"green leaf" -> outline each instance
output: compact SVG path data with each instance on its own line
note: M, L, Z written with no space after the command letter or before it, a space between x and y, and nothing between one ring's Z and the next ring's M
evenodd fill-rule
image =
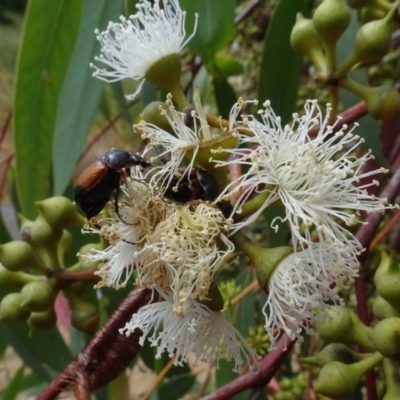
M248 336L250 327L256 327L256 314L255 303L253 295L249 294L242 299L238 305L238 311L235 323L234 324L235 326L244 337ZM249 268L245 268L236 278L236 282L243 289L250 285L254 279L254 275L253 271Z
M210 0L194 1L192 0L180 0L181 8L187 12L185 25L187 34L190 35L193 31L196 12L199 16L198 23L196 32L194 36L190 41L188 45L193 52L201 56L204 61L211 60L217 52L226 46L231 39L234 31L234 22L235 0L229 0L220 1Z
M223 78L227 78L231 76L240 75L244 73L244 68L242 63L235 58L227 56L221 54L217 54L214 58L213 62L216 70L216 75L217 75Z
M50 331L36 335L30 336L27 323L15 323L11 324L5 323L0 323L0 336L6 340L14 349L19 355L27 366L30 367L37 376L45 380L50 381L51 377L45 366L45 365L59 372L63 370L72 359L72 355L66 345L59 333L55 328ZM56 349L56 351L48 351L48 349Z
M122 11L122 1L92 0L84 0L81 26L73 56L63 85L58 108L53 151L54 189L54 196L63 194L69 182L84 145L89 129L97 110L104 82L92 77L93 70L88 65L94 60L94 56L100 54L100 45L95 36L94 32L95 28L102 30L106 29L108 22L117 20Z
M290 34L295 22L295 18L297 13L302 11L306 0L291 1L293 0L280 0L278 5L269 24L265 42L261 64L258 98L261 103L269 99L276 114L281 117L283 124L287 123L290 119L294 110L297 97L297 92L302 63L302 57L294 52L290 45Z
M11 237L6 226L5 226L2 215L0 215L0 244L3 244L8 242L11 241Z
M49 179L51 164L51 151L59 93L66 72L77 34L82 4L82 0L32 0L27 10L23 33L23 39L19 55L16 77L16 84L14 104L14 140L17 166L15 176L19 201L26 217L32 218L37 214L33 201L45 199L49 192Z
M214 91L218 108L220 114L223 118L228 119L230 111L233 105L237 100L236 94L231 86L226 79L216 78L213 79Z
M2 395L2 399L5 400L15 400L20 392L22 388L21 388L24 377L24 366L21 366L14 375Z
M177 375L172 378L158 389L158 394L160 399L166 399L170 400L181 399L191 388L195 382L195 378L192 373L185 373L183 374Z

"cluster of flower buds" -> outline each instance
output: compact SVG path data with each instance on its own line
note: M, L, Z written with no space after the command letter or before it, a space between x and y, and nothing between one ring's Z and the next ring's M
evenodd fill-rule
M291 33L291 44L294 50L309 58L316 70L315 78L318 82L346 89L356 94L366 102L368 111L375 119L386 119L400 114L400 95L392 85L383 85L375 87L369 87L350 79L347 75L351 70L363 66L368 66L378 63L390 50L392 42L392 34L396 26L396 18L398 18L398 7L383 0L348 1L350 6L356 8L365 8L371 19L372 15L371 10L376 10L384 14L363 24L359 29L355 39L353 51L345 60L338 65L336 57L337 43L350 24L351 16L350 11L343 0L325 0L315 9L312 19L306 19L300 13Z
M11 292L3 297L0 304L0 320L10 322L27 320L32 333L48 330L54 327L57 321L54 304L57 295L61 291L68 300L72 311L72 325L83 332L92 333L98 328L98 312L97 308L81 299L82 291L79 284L66 285L64 273L90 268L95 269L97 265L83 265L82 262L70 268L66 269L63 257L71 245L71 234L65 229L70 226L83 226L85 220L76 210L72 202L64 197L54 197L46 200L37 202L38 217L32 221L20 216L21 222L20 240L15 240L0 246L0 287L12 290L19 287L19 292ZM90 249L97 245L89 245Z
M315 389L319 394L335 399L347 398L351 396L360 380L366 372L379 365L383 365L386 383L386 389L385 400L395 400L400 394L400 387L398 377L398 363L400 359L400 341L399 337L400 325L399 295L400 291L400 267L397 257L394 253L390 255L383 253L381 262L375 274L375 280L378 296L374 299L373 310L374 316L380 321L372 328L364 325L353 311L347 308L332 308L328 310L330 318L319 323L318 330L320 337L329 344L313 357L304 358L300 361L321 368L316 382ZM353 350L347 345L357 345L369 351L369 353L360 353Z

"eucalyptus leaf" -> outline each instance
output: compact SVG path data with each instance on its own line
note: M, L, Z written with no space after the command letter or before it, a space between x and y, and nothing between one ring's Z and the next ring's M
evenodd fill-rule
M194 0L180 0L181 8L187 12L185 25L187 34L190 34L193 30L195 18L195 13L199 16L197 28L195 35L188 44L189 48L196 54L202 57L205 62L212 59L217 52L225 47L232 38L234 30L234 23L235 1L231 0L218 1L212 0L192 1Z
M88 65L94 60L94 56L100 53L100 45L96 38L94 31L97 27L100 31L106 29L108 22L117 20L122 11L122 0L113 1L101 0L84 0L81 25L77 42L62 89L57 114L53 151L54 195L62 195L67 187L85 142L92 122L98 108L104 82L92 77L93 70Z
M290 34L295 22L296 14L302 11L306 2L305 0L280 0L274 12L267 31L261 64L259 81L258 98L261 103L269 99L276 114L280 116L283 124L288 122L294 112L302 63L302 57L293 51L290 45Z
M82 5L82 0L31 0L25 15L22 44L20 48L16 74L16 82L14 104L14 141L16 156L16 167L15 176L18 196L22 210L26 217L33 218L36 214L34 201L43 199L50 193L49 182L52 155L51 151L55 124L58 100L62 85L74 46L79 24Z

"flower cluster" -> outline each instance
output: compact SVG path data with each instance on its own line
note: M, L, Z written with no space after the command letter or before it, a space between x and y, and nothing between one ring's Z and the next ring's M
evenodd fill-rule
M149 121L139 122L133 129L149 142L147 150L157 149L158 154L154 159L162 162L144 177L136 166L122 186L118 215L110 208L110 218L97 219L98 232L111 244L107 249L85 256L102 263L98 273L102 280L98 286L124 287L135 270L138 286L153 289L153 302L140 309L121 331L128 335L138 328L142 330L141 344L146 338L156 347L158 358L165 350L179 365L187 361L190 351L195 354L196 360L218 364L220 358L234 359L236 371L246 359L249 363L257 357L240 333L223 316L223 302L215 281L226 259L237 248L252 258L260 284L269 295L264 307L265 325L273 348L281 332L285 332L290 339L300 338L303 330L311 334L316 319L325 315L328 303L343 304L334 287L348 287L358 272L357 256L363 247L348 228L359 220L361 213L381 211L389 207L385 201L367 193L384 170L363 171L365 164L372 158L371 154L357 154L362 140L338 120L331 127L328 123L331 110L329 105L325 117L315 100L306 102L304 116L294 115L292 124L284 126L267 101L257 115L239 116L244 100L233 105L228 122L207 116L200 102L199 94L195 91L193 107L182 112L175 108L173 100L187 107L183 92L172 78L172 84L157 84L165 78L159 66L170 55L177 55L186 43L184 26L185 14L180 8L177 0L166 0L162 9L158 0L152 5L145 0L137 5L138 13L116 24L111 23L106 31L97 34L103 51L97 60L112 68L112 72L94 66L96 76L109 81L130 77L136 80L150 79L161 88L174 91L174 100L170 94L161 112L170 126L168 132ZM282 205L286 216L271 221L271 227L277 230L286 225L291 233L291 248L282 248L284 256L263 259L264 251L253 243L254 251L248 248L248 240L238 240L239 231L253 222L271 205ZM210 190L209 183L197 182L190 177L197 166L204 169L214 178L216 189ZM189 201L179 205L169 193L179 193L183 186ZM229 181L227 170L243 166L244 172ZM180 61L173 66L180 75ZM215 192L213 199L204 194Z
M218 364L219 358L223 357L235 360L235 370L240 370L244 358L251 362L257 356L241 335L228 321L221 312L223 303L218 290L215 285L215 278L222 267L226 256L233 252L234 247L228 236L231 226L231 221L225 218L219 208L208 202L197 201L182 205L176 204L163 197L163 191L156 187L154 182L141 176L138 168L134 167L122 187L122 193L119 199L119 213L110 204L108 218L98 217L95 222L100 235L110 243L107 249L81 255L91 261L101 261L100 267L97 273L102 279L98 286L111 286L115 288L124 287L135 270L138 286L153 289L154 300L163 300L140 309L122 331L128 335L139 327L143 332L142 343L149 334L151 328L155 328L153 336L149 337L150 342L158 347L157 355L161 355L166 350L170 356L176 355L175 363L180 365L187 360L189 352L193 352L198 360ZM162 332L156 331L159 326L163 326Z

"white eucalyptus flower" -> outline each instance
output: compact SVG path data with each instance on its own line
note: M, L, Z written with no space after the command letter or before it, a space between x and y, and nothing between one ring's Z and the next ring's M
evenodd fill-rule
M141 81L135 93L127 97L132 100L139 92L143 84L145 75L149 68L162 58L172 54L178 54L181 50L194 35L197 23L197 15L193 32L185 41L185 18L186 14L180 7L178 0L164 0L161 7L161 0L152 1L142 0L136 5L138 12L127 19L121 15L119 23L110 22L107 29L102 32L96 31L97 37L101 45L101 55L94 59L99 62L106 65L109 69L101 68L91 63L91 67L95 68L94 76L106 81L112 82L127 78Z
M184 308L176 308L171 294L157 290L164 300L143 307L138 311L120 332L129 335L137 329L141 329L143 333L139 342L142 346L147 338L153 347L157 347L156 358L160 358L165 350L171 358L175 357L174 364L181 366L188 361L189 354L194 353L195 357L194 366L200 361L218 365L220 359L234 360L235 364L234 371L240 371L244 360L251 364L258 357L244 338L233 325L228 322L221 312L214 312L198 302L191 300L186 302Z
M170 278L170 289L174 294L174 300L177 307L189 299L206 300L208 296L210 287L216 275L221 268L227 255L233 252L234 246L227 236L231 225L231 221L227 221L220 210L216 206L206 203L200 203L195 205L176 206L174 211L170 213L168 217L159 223L145 245L146 253L143 263L150 267L151 262L146 262L146 258L149 254L153 258L155 263L161 263L165 268ZM143 274L142 269L138 273Z
M245 202L255 193L260 199L260 208L245 220L236 224L235 231L256 220L267 207L274 203L283 204L286 214L284 219L275 218L270 225L277 230L279 223L289 222L294 249L300 245L303 249L313 242L311 233L316 232L320 242L345 244L350 249L361 250L361 245L346 228L358 222L359 213L381 211L391 206L385 206L386 200L368 194L367 189L379 183L371 178L387 171L380 169L363 172L363 168L368 160L372 158L371 153L362 154L358 151L363 140L355 135L344 126L334 133L334 128L337 122L332 126L328 126L328 119L331 108L327 109L325 119L315 99L306 102L304 117L294 114L292 125L281 126L280 118L275 115L268 101L264 103L265 109L259 112L262 122L257 121L253 116L243 117L243 124L254 136L241 135L241 142L253 147L224 150L235 156L226 162L215 161L221 166L238 163L249 168L246 172L227 187L218 200L227 199L234 195L238 200L234 208L234 213L240 213ZM310 136L310 131L315 128L315 136Z
M336 292L334 286L351 283L358 272L358 264L356 259L350 257L344 252L342 257L338 256L338 251L324 244L314 244L300 252L294 253L284 258L269 278L267 291L268 297L263 309L266 320L265 328L269 335L271 342L271 349L273 349L278 338L283 331L291 338L302 340L301 334L303 330L308 334L313 334L313 325L319 318L323 317L329 304L343 305L343 301Z
M80 256L91 261L101 261L102 263L97 273L102 279L98 286L111 286L117 288L125 286L133 271L143 265L146 255L145 247L148 236L152 234L157 224L168 215L170 203L162 198L154 188L143 180L137 168L131 168L132 176L127 178L121 188L121 193L118 200L119 210L117 215L113 202L109 207L110 217L98 219L95 224L101 228L96 231L111 245L103 251L96 250ZM95 232L97 228L91 228L91 232Z
M159 149L159 153L156 159L168 159L168 162L154 175L153 179L158 182L162 182L161 186L168 188L172 180L178 178L175 190L181 180L185 175L190 173L196 162L200 158L204 162L208 162L210 153L213 147L219 147L221 142L228 140L234 145L239 143L234 128L234 122L240 111L242 103L233 107L231 113L230 122L228 127L217 129L212 128L207 119L207 116L200 100L200 94L196 89L193 98L195 107L191 110L183 113L176 110L172 100L172 96L168 95L166 102L166 107L160 107L160 113L165 116L172 129L172 133L166 131L153 124L143 121L134 126L135 131L141 134L143 139L148 139L150 147L155 147ZM204 154L208 154L207 159L204 159Z

